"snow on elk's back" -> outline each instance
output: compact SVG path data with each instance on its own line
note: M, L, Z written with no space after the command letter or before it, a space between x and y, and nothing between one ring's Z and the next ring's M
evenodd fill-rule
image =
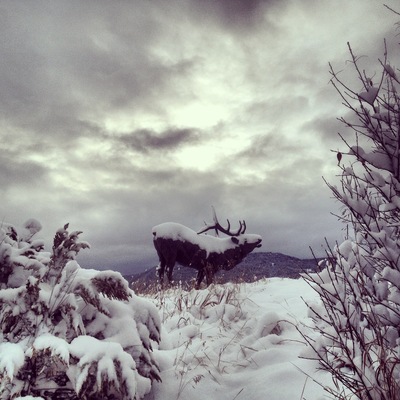
M262 239L260 235L252 234L242 234L238 236L234 236L238 239L237 245L232 241L231 237L225 238L220 238L205 234L198 234L191 229L178 223L169 222L158 225L152 228L153 238L155 240L159 238L178 240L184 242L189 242L193 244L197 244L201 249L205 250L207 254L214 253L224 253L226 250L234 248L239 244L250 243L260 243Z

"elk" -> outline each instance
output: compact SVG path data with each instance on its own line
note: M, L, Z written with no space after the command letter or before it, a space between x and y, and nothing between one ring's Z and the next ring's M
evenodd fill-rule
M201 230L197 232L181 224L169 222L155 226L152 230L154 246L157 252L159 259L159 264L157 268L159 282L163 285L165 272L170 283L172 283L172 275L175 264L179 263L180 265L196 269L197 273L195 288L199 288L205 276L207 286L213 282L214 276L219 270L230 270L243 260L246 256L256 248L261 246L262 237L254 234L245 234L246 229L246 225L245 221L239 221L239 227L236 231L232 231L229 220L227 228L221 227L214 210L214 224L208 224ZM214 230L217 236L222 233L228 236L224 238L216 237L205 234L208 230Z

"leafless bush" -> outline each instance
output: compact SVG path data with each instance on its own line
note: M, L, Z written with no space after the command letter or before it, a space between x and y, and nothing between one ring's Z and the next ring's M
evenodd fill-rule
M351 141L340 135L346 149L337 153L338 165L341 171L339 187L328 183L333 195L342 205L342 211L339 217L347 226L347 234L343 243L327 248L327 258L320 266L320 272L304 275L305 280L319 293L322 304L309 304L310 316L314 319L316 335L303 335L314 352L310 356L318 359L322 369L330 371L336 387L326 389L337 399L355 398L373 400L400 400L400 189L400 98L398 93L400 82L394 67L389 64L385 42L383 59L379 60L380 73L365 70L361 64L369 59L358 57L349 44L350 61L360 85L354 89L342 80L342 76L331 67L332 84L339 94L350 117L340 119L354 134Z

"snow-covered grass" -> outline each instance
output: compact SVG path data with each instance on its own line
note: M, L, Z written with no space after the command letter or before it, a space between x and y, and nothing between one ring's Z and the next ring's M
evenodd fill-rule
M154 354L160 365L162 382L154 383L152 392L147 396L146 400L171 399L210 399L231 400L249 399L290 400L299 399L314 400L328 398L322 385L333 385L330 377L326 372L317 371L318 363L299 357L308 350L298 330L303 329L310 335L314 334L310 327L312 323L303 299L310 303L318 300L317 294L302 280L274 278L253 283L213 285L207 289L187 291L179 288L171 289L149 296L159 309L163 325L161 342Z

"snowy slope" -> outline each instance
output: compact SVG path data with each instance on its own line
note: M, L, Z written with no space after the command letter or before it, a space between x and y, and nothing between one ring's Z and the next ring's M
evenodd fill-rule
M302 299L312 302L318 300L316 293L302 280L274 278L253 283L216 285L204 290L187 292L179 289L171 289L159 295L153 300L159 308L163 322L163 327L161 344L155 353L162 371L162 383L156 383L147 400L176 399L202 400L207 399L286 400L301 399L314 400L326 398L326 393L313 379L324 385L331 385L331 380L327 373L316 370L316 362L303 359L298 356L307 349L296 327L301 327L309 332L312 321L307 316L307 308Z

